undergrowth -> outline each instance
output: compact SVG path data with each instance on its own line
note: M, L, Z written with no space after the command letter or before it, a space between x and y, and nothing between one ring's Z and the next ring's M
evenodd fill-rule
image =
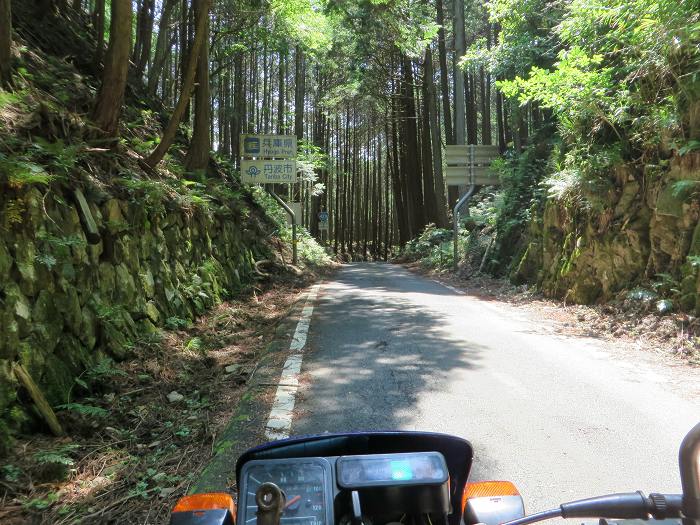
M274 234L282 241L291 247L293 240L292 228L287 222L288 214L276 200L264 190L260 187L254 187L252 190L253 197L272 221L274 225ZM300 266L319 267L332 265L332 259L328 253L310 233L306 228L298 224L297 227L297 247ZM298 223L301 218L297 218ZM291 260L285 262L291 263Z

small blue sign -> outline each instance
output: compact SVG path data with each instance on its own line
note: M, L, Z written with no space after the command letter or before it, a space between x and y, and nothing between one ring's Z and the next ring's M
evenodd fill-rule
M244 150L245 154L256 155L260 153L260 139L257 137L245 137L244 142Z
M329 218L329 216L328 212L323 211L318 214L318 216L320 221L323 222L328 222Z

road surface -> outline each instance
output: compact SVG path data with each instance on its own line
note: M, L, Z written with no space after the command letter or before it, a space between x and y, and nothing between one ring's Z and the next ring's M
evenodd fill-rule
M507 479L515 482L523 494L528 512L548 509L563 501L614 491L636 490L678 492L681 486L676 465L678 444L686 432L700 419L696 371L684 366L673 369L655 363L650 357L618 352L602 340L562 335L555 322L533 314L533 310L465 295L396 265L364 263L346 265L330 282L324 282L314 311L302 371L309 384L299 395L292 434L361 430L396 429L440 431L468 438L476 450L472 479ZM677 381L679 374L689 374L682 383Z

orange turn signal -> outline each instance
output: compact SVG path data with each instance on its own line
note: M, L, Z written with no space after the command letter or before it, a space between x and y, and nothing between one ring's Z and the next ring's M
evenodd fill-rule
M467 500L474 498L487 497L512 496L520 496L519 492L513 483L508 481L485 481L481 482L467 483L463 495L463 508L465 508Z
M218 492L220 493L211 493L195 494L182 497L178 501L172 512L202 511L218 509L228 509L234 518L236 514L236 506L230 494Z

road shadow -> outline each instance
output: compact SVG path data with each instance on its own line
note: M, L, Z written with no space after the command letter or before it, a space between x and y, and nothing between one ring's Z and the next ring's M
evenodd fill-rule
M414 278L402 268L389 265L352 264L345 267L330 284L325 286L312 320L310 340L305 354L304 377L309 386L300 390L293 433L297 435L326 432L409 429L421 397L435 391L444 391L447 378L458 370L473 370L479 367L479 357L485 348L471 342L455 338L441 326L442 320L439 314L419 305L409 297L403 298L400 293L456 294L432 282ZM423 430L441 431L437 427Z

